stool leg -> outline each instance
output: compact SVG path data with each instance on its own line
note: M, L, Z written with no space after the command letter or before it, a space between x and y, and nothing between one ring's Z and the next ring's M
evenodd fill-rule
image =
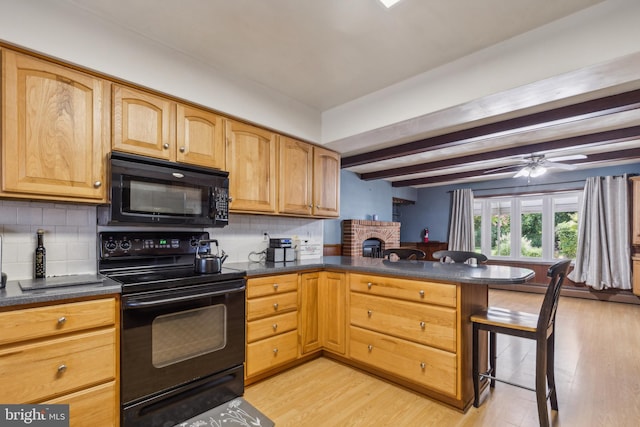
M479 329L476 323L473 323L472 350L472 358L473 356L472 365L472 369L474 392L474 407L479 407L480 392L479 385Z
M550 392L550 396L551 408L557 411L558 407L554 371L554 337L555 333L552 333L547 341L547 379Z
M535 390L538 409L539 421L541 427L549 427L549 419L548 415L546 394L547 380L547 341L545 337L540 337L537 339L536 352L536 367Z
M497 344L496 342L497 338L495 332L489 332L490 360L489 359L490 365L490 371L492 377L496 377L496 348ZM490 387L493 388L495 387L495 380L491 379L490 383Z

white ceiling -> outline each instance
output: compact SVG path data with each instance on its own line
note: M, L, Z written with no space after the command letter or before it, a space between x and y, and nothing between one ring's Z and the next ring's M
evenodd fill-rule
M64 0L71 5L184 54L222 72L248 79L322 112L397 83L602 2L597 0L404 0L388 10L377 0ZM606 118L607 123L582 121L571 126L564 125L543 126L527 133L516 131L505 137L488 135L451 146L441 146L419 153L372 161L348 169L363 174L513 147L606 130L613 126L626 127L638 123L638 113L634 110L615 117L624 124L613 123L613 114ZM442 177L441 183L490 179L484 172L464 179L448 179L447 175L483 168L517 165L525 155L505 156L487 161L467 160L463 163L416 173L384 177L392 182L415 178ZM426 137L417 133L398 140L392 138L354 149L353 142L358 136L330 147L341 152L344 158ZM543 151L548 156L575 154L597 155L612 149L610 139L601 143ZM627 151L640 147L638 140L625 139L616 148ZM461 116L464 111L462 107L449 113ZM600 166L617 162L597 162ZM616 163L629 162L628 157ZM472 126L460 124L459 129Z
M553 1L525 0L403 0L388 10L377 0L66 0L71 4L197 59L215 68L248 78L322 111L378 90L581 10L603 0L559 0Z

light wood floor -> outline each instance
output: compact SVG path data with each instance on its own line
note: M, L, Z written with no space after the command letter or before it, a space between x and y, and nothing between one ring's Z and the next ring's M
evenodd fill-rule
M386 426L409 427L445 426L538 426L535 393L500 383L490 393L485 391L485 400L479 409L471 407L465 415L422 396L326 358L320 358L248 387L244 397L281 427ZM556 354L556 381L558 390L559 412L551 411L553 426L572 427L608 426L621 427L640 425L640 306L616 303L561 297L557 317ZM498 376L533 385L535 350L534 341L498 335ZM537 313L543 295L507 291L491 290L489 300L491 305L508 307Z

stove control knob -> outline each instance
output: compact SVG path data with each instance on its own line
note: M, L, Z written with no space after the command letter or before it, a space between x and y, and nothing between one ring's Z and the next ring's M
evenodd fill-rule
M120 248L123 250L129 250L131 247L131 241L128 240L124 240L120 242Z
M104 247L109 251L114 251L117 247L117 245L115 241L110 241L112 240L105 242Z

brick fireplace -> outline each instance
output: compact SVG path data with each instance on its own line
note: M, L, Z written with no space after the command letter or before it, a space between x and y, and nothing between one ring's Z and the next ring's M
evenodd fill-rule
M343 220L342 225L342 256L363 257L363 241L370 239L379 239L382 245L381 249L399 247L400 245L400 229L401 223L397 222L390 222L367 220Z

